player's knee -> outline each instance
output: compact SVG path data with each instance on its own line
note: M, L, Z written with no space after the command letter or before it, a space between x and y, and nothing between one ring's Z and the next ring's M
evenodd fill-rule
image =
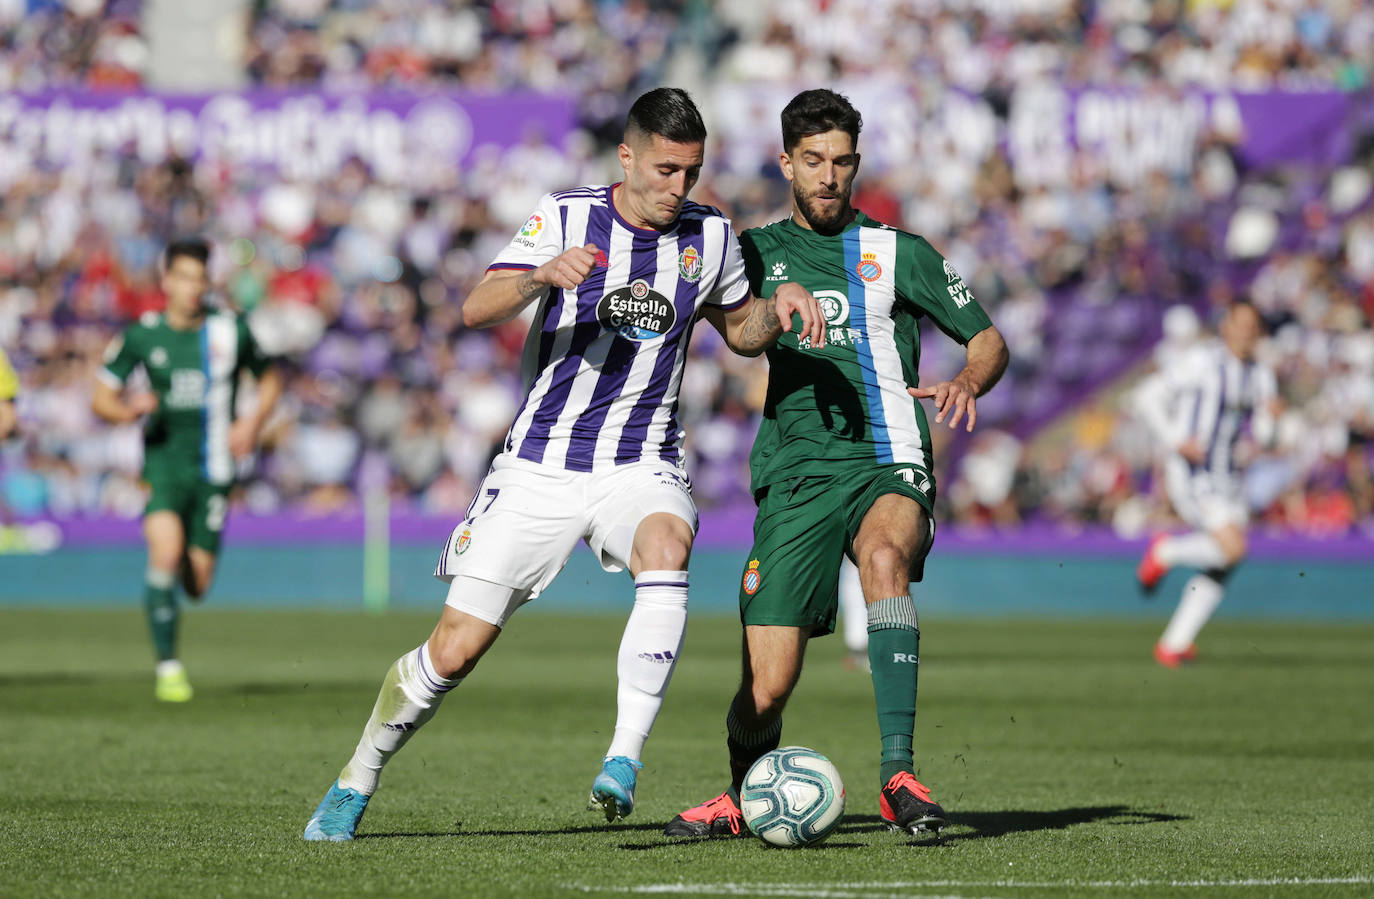
M499 634L499 630L493 626L478 623L476 619L449 620L447 615L435 629L429 641L430 658L438 675L445 678L465 676L471 672Z
M905 585L909 583L909 571L912 554L903 548L889 541L881 541L868 548L859 560L861 572L866 582L875 582L880 585L884 593L896 590L892 595L898 595L906 590Z
M468 675L475 667L481 655L475 655L454 634L437 631L429 643L430 657L435 669L435 673L444 678L451 678Z
M784 706L791 691L790 687L779 681L761 681L755 679L752 690L752 695L755 717L755 725L768 723L782 713Z
M687 569L692 543L690 534L665 533L659 535L651 541L647 541L637 554L640 570L682 571Z
M1245 533L1237 529L1231 528L1221 531L1217 536L1217 540L1225 558L1225 564L1227 568L1232 568L1239 564L1246 557L1248 550L1248 543Z

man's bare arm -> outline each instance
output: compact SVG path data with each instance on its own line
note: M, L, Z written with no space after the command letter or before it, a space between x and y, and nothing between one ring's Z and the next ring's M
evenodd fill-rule
M750 303L728 312L715 307L704 307L703 316L715 327L732 351L745 356L757 356L774 343L783 332L792 330L792 312L800 313L802 321L798 338L818 348L824 345L825 322L816 298L798 284L791 282L779 286L770 300L754 297Z
M935 422L940 423L949 415L948 425L952 430L966 411L968 415L966 430L972 432L976 422L976 397L983 395L995 385L1005 371L1009 360L1009 354L1004 340L995 327L989 327L971 337L966 347L966 363L963 369L950 380L926 387L908 388L910 395L919 398L932 398L937 411Z
M230 453L236 458L242 458L248 455L256 448L263 427L271 415L283 391L284 380L279 369L271 365L258 377L256 404L254 410L233 422L229 435Z
M595 265L597 248L591 244L582 247L574 247L535 269L521 272L489 271L478 285L468 296L463 305L463 321L465 326L473 328L488 328L515 319L525 307L551 287L573 289L582 283Z
M104 381L97 378L94 385L91 406L93 412L102 419L113 424L123 424L135 421L141 416L152 412L158 407L155 395L149 393L137 394L125 401L121 396L119 390Z

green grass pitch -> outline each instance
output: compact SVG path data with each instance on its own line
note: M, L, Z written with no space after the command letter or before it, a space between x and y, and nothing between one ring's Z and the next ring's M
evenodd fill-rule
M613 720L615 655L622 619L523 612L480 668L395 761L352 844L307 844L300 839L305 820L352 749L387 664L427 635L433 615L223 611L210 607L187 614L184 653L198 696L186 707L153 702L149 651L138 610L0 612L0 896L516 896L678 894L734 896L1368 896L1374 886L1374 627L1218 621L1204 634L1202 662L1179 672L1155 667L1148 652L1162 621L924 620L916 746L920 776L952 815L944 838L916 840L878 830L876 727L868 678L845 669L839 637L817 641L787 715L783 740L829 754L847 780L849 809L839 831L816 849L770 850L757 840L670 841L660 833L666 819L724 787L723 717L737 678L738 624L729 618L697 618L645 761L635 814L613 827L583 807Z

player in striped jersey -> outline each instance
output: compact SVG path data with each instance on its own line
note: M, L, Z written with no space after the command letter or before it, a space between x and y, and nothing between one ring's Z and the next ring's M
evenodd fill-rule
M698 317L712 323L735 352L756 356L792 326L794 312L807 339L824 341L824 325L816 299L795 283L765 301L753 297L731 224L716 210L686 200L703 164L706 130L692 100L680 89L659 88L639 97L629 112L619 156L625 179L615 185L578 188L545 196L466 301L462 312L468 327L487 327L511 320L533 303L535 312L523 360L528 390L504 446L440 557L435 574L450 583L445 609L430 639L392 665L354 755L307 824L306 840L351 840L385 763L435 711L442 697L466 676L495 641L512 612L550 585L579 541L585 541L608 572L628 569L635 581L635 599L618 654L617 716L613 738L592 787L589 807L603 811L608 821L630 814L642 751L679 656L686 622L687 563L698 522L683 464L678 394L690 336Z
M1004 341L953 268L924 239L877 222L850 206L861 117L847 99L826 89L798 94L783 111L781 169L794 188L791 218L742 234L741 242L752 285L765 297L779 282L798 281L820 299L829 327L825 347L785 334L768 352L770 375L762 423L751 455L752 485L758 506L752 551L743 572L739 599L745 632L743 681L725 716L732 783L724 793L675 817L664 830L670 837L741 833L738 791L750 764L780 743L783 708L800 676L807 641L835 630L839 562L846 556L856 562L866 603L869 659L881 737L879 814L891 827L912 833L944 827L945 813L914 776L913 738L919 639L910 581L919 581L934 535L932 507L935 490L929 430L919 398L934 399L937 423L975 427L975 399L996 383L1009 361ZM966 348L966 366L950 380L918 388L919 322L925 316Z
M1164 473L1168 497L1179 517L1194 530L1182 535L1157 535L1151 542L1136 572L1142 588L1152 593L1168 570L1178 565L1198 569L1184 587L1181 599L1154 652L1157 662L1171 668L1196 657L1195 639L1224 596L1224 584L1246 553L1246 531L1249 515L1244 495L1237 448L1248 426L1256 442L1271 443L1278 404L1275 374L1254 356L1263 332L1263 321L1253 305L1239 301L1228 308L1220 324L1220 338L1196 345L1142 382L1135 395L1140 413L1165 450Z
M176 651L179 610L174 594L178 572L188 597L199 600L212 582L236 459L251 453L282 389L281 377L262 353L243 319L228 311L208 309L202 300L209 285L207 271L210 249L205 241L194 238L171 243L164 252L161 286L166 299L165 313L146 313L108 347L104 368L98 370L91 407L101 418L113 423L129 423L145 417L143 478L151 490L143 521L149 556L144 591L145 608L158 660L155 695L161 701L188 701L193 692ZM244 370L258 378L257 403L253 413L234 419L238 381ZM139 365L145 370L151 392L121 396L126 380Z

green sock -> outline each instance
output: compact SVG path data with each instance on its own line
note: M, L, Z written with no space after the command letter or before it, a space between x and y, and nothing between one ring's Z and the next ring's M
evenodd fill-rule
M727 714L727 746L729 751L732 782L729 792L732 798L738 803L740 789L744 778L753 762L779 746L782 724L781 717L760 731L747 730L741 723L736 714L735 705L741 697L737 694Z
M914 603L909 594L880 600L867 605L869 641L868 650L882 744L880 778L882 787L896 774L905 771L914 773L913 742L919 651L919 628Z
M164 661L176 658L176 643L179 609L173 594L175 573L149 569L146 575L144 595L144 606L158 660Z

